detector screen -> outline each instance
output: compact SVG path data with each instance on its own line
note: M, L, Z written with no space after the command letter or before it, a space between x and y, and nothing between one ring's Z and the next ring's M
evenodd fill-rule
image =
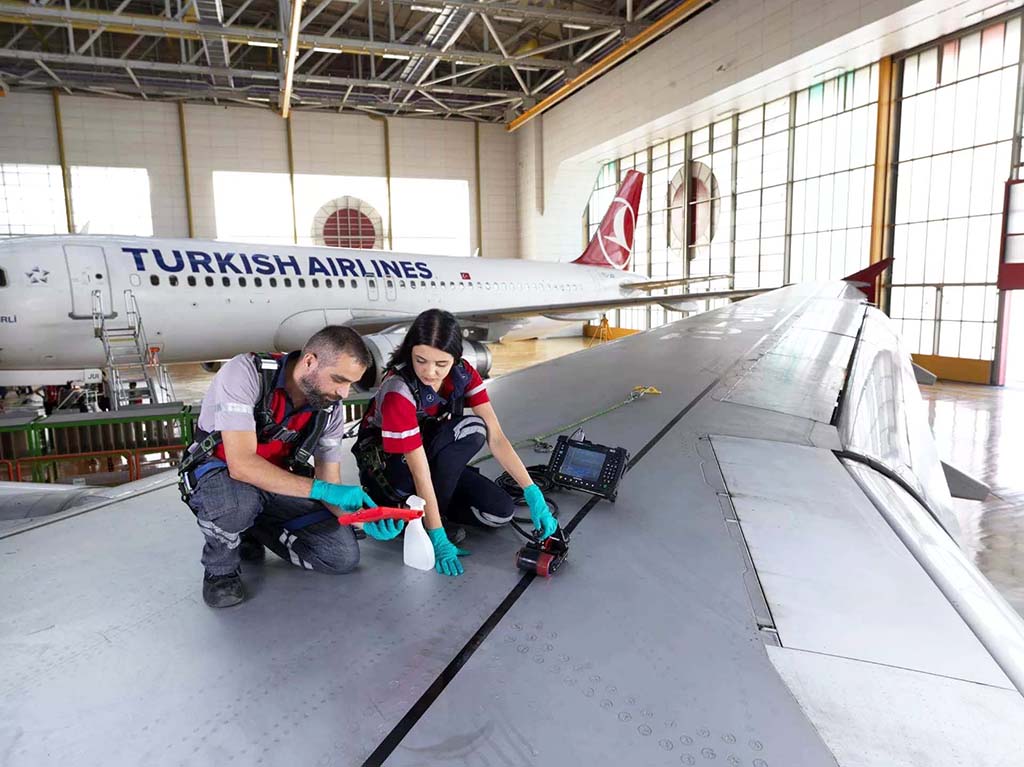
M597 482L600 477L602 468L607 456L602 452L591 451L575 447L569 447L560 470L565 475L590 482Z

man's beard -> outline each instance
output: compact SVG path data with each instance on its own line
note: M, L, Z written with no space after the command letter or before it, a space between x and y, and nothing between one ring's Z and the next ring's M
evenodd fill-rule
M298 380L299 387L306 399L308 405L312 408L318 410L324 409L332 405L336 404L338 400L331 396L326 392L317 389L313 378L310 374L309 376L301 376Z

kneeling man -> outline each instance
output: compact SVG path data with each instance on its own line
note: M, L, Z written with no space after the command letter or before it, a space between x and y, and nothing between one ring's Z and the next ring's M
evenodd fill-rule
M359 485L341 485L340 463L344 418L341 400L364 374L372 359L359 334L343 326L328 326L311 337L301 350L285 355L239 354L219 369L203 401L196 436L179 468L182 496L195 515L205 539L202 555L204 568L203 598L210 607L227 607L245 600L245 592L240 576L240 561L262 561L265 547L297 567L335 574L350 572L359 562L359 550L353 527L339 525L336 515L376 505ZM397 535L402 525L387 521L363 525L366 533L383 541Z

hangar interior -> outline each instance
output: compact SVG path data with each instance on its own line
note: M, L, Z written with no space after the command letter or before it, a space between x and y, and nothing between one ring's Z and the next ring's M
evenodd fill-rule
M890 317L913 361L941 379L921 389L940 456L990 486L983 503L956 500L965 550L1011 605L1024 615L1024 499L1015 465L1024 447L1017 424L1024 401L1024 259L1017 247L1024 124L1024 7L987 0L496 0L162 0L0 0L0 238L75 233L355 249L541 263L570 262L590 242L630 170L645 174L628 271L639 280L707 278L697 289L669 287L655 293L693 298L699 311L647 303L607 311L613 338L634 336L692 316L707 333L719 332L699 316L716 308L753 325L765 340L776 330L767 314L747 317L727 298L700 299L701 291L772 289L838 279L891 258L875 303ZM410 724L418 751L396 748L406 713L421 691L402 688L378 720L361 712L354 740L328 744L352 759L383 764L360 748L369 742L398 763L491 763L423 734L465 714L434 707ZM612 398L602 372L620 364L614 344L589 352L596 327L578 320L557 340L493 345L499 374L587 348L564 362ZM669 429L696 402L701 434L742 420L729 405L701 398L719 388L725 351L693 362L703 380L656 411ZM478 604L457 626L468 642L508 580L492 563L505 554L489 539L481 548L490 581L463 588ZM554 402L536 403L515 382L547 387L541 367L497 384L530 426L567 420ZM415 674L414 684L437 686L462 640L452 633ZM621 412L597 428L609 441L622 433L645 452L663 438L661 427L640 433ZM970 633L960 639L979 657L978 690L1010 688ZM740 485L749 447L722 440L723 474ZM67 664L86 680L78 655L69 649L52 668L41 654L11 686ZM495 752L500 763L529 763L539 755L519 736ZM423 604L392 602L359 601L358 609L423 617ZM650 332L632 339L667 377L670 366ZM876 752L857 762L855 746L827 742L844 764L884 764ZM212 376L192 367L181 385L197 402ZM149 616L167 631L186 609L161 592L167 611ZM652 487L673 461L667 442L652 454ZM393 641L368 634L393 663L415 665ZM35 702L64 712L60 682L40 690ZM13 281L0 262L0 321L13 301ZM761 740L750 735L743 764L766 767ZM488 681L508 661L497 651L471 679ZM174 519L168 483L157 487L162 523ZM134 731L131 752L154 758L155 743ZM17 585L41 600L48 595L22 570ZM539 641L521 618L511 643ZM370 691L388 683L378 671L357 682ZM395 564L382 548L370 548L369 563ZM30 551L27 567L53 567L53 560ZM113 674L118 660L89 644L106 669ZM729 732L714 730L719 755L729 752ZM133 517L131 534L145 541L148 522ZM206 735L196 727L186 746L205 749ZM629 572L668 600L662 589L637 568ZM266 578L266 591L286 601L282 583ZM330 597L310 586L317 609L329 609ZM513 693L519 711L537 702L529 693ZM731 338L729 365L749 351ZM175 556L193 543L183 532L173 539ZM320 705L343 694L324 681ZM820 745L815 735L803 756L814 765ZM779 432L798 433L795 419L779 419ZM797 730L797 717L785 706L778 718ZM76 528L60 528L61 544L72 546ZM771 483L758 474L749 485L768 493ZM772 440L774 426L761 424L756 439ZM475 700L464 675L453 688ZM926 669L933 679L947 679L941 664ZM146 650L139 634L128 637L140 656ZM429 595L405 575L416 600ZM155 730L173 732L173 713ZM677 519L674 535L695 532ZM582 625L587 609L568 609ZM287 680L287 657L274 680ZM587 759L607 757L593 744ZM130 500L137 518L146 501ZM179 573L168 589L186 588ZM376 588L364 571L359 586Z
M774 287L806 279L835 278L889 254L895 259L882 301L920 361L947 379L986 383L1024 378L1018 343L1022 313L997 285L1005 183L1019 174L1020 15L1011 5L878 2L865 4L682 2L555 4L516 4L331 2L302 6L294 57L289 56L289 7L254 0L202 9L192 4L98 3L63 9L15 1L3 4L0 116L0 234L9 235L78 232L383 248L402 252L567 261L590 238L618 183L631 168L647 173L631 269L647 277L728 274L709 287ZM620 328L645 329L668 321L665 308L621 309L610 318ZM623 62L578 86L582 74L625 47ZM284 87L289 73L288 119L281 119Z
M649 279L726 274L707 288L771 288L805 280L837 278L887 256L894 259L880 298L918 362L945 380L998 384L1024 381L1024 305L998 283L1007 182L1018 178L1020 166L1022 13L1010 3L876 2L604 2L570 3L372 2L165 4L135 1L58 6L6 1L0 14L0 236L77 232L364 248L497 259L568 260L590 239L624 175L633 168L646 174L630 270ZM683 316L656 305L610 311L610 324L626 332L653 328Z
M1007 190L1020 172L1022 13L1013 3L875 2L588 2L584 3L358 2L283 3L248 0L223 4L110 2L57 6L11 0L0 11L0 236L77 233L180 237L272 244L320 245L500 259L567 261L590 239L622 179L633 168L646 174L629 270L650 279L723 274L708 289L771 288L806 280L838 278L888 256L894 259L878 303L898 324L915 360L944 380L988 384L1024 382L1024 303L999 279ZM682 315L656 305L610 311L610 324L626 332L655 328Z

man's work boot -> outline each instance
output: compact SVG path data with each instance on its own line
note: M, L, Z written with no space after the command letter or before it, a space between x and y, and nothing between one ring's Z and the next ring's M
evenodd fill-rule
M207 605L214 608L219 608L233 606L243 601L246 596L244 586L237 571L226 575L212 575L208 573L204 574L203 589L203 598Z
M265 546L249 531L241 533L239 551L241 560L247 562L262 562L265 558Z

